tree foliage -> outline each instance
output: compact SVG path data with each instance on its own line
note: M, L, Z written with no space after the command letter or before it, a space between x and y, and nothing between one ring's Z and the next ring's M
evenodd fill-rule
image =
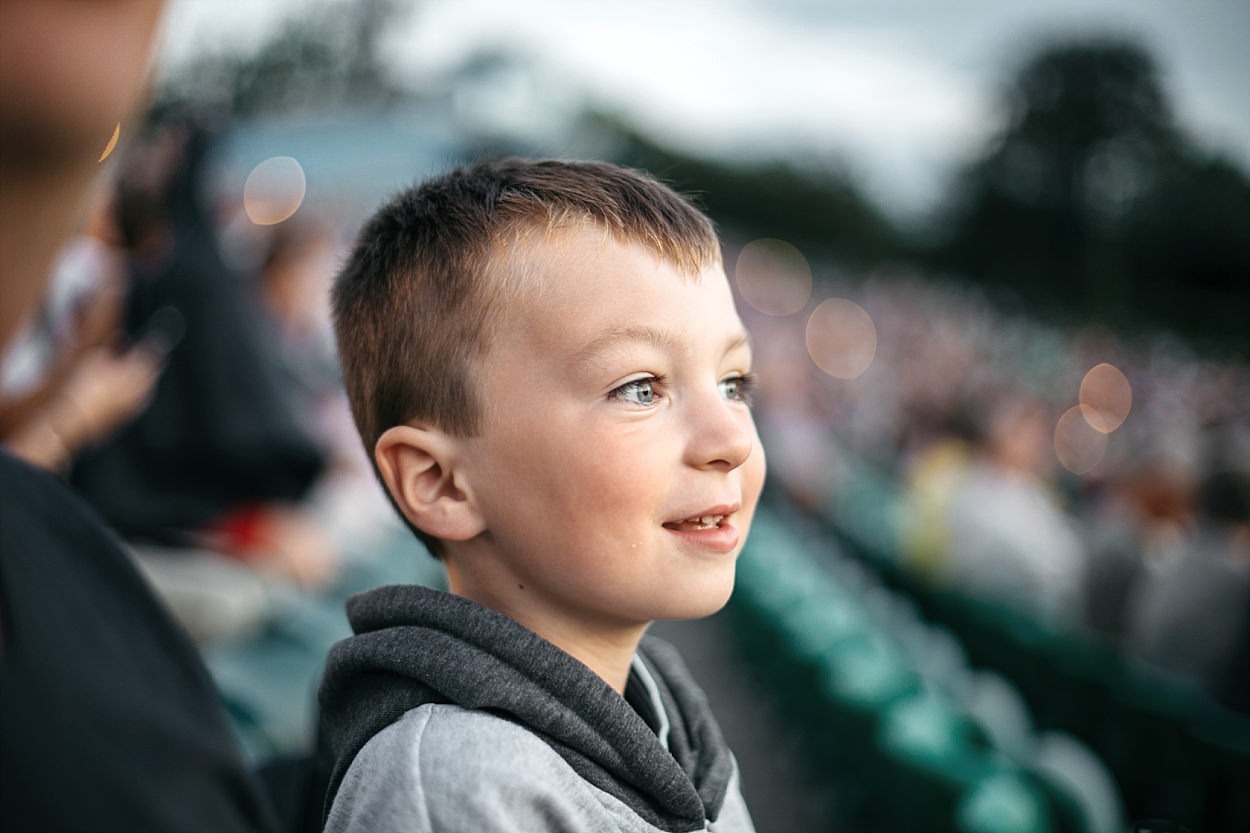
M1005 91L1006 122L982 158L965 171L949 201L947 234L932 253L936 263L973 278L1009 287L1025 299L1125 324L1163 324L1207 336L1244 337L1245 309L1250 307L1250 181L1232 163L1203 153L1178 129L1153 59L1140 45L1123 39L1101 38L1046 47L1028 60Z
M803 164L798 160L775 160L749 163L719 160L673 149L610 117L595 113L596 130L613 134L614 161L648 170L695 199L729 237L774 237L784 239L810 256L848 267L866 267L897 257L908 248L904 236L841 169Z
M388 27L412 6L408 0L356 0L352 3L319 1L305 6L284 21L276 33L257 49L246 51L228 49L204 52L175 69L158 90L154 110L158 113L190 105L200 109L216 109L238 119L349 105L386 104L395 101L401 93L385 64L380 46Z

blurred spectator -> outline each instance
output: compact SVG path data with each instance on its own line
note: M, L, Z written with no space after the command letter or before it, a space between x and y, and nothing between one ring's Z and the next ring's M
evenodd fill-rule
M827 498L837 466L837 445L828 410L820 398L816 381L808 371L803 336L792 318L751 317L748 307L746 311L754 342L767 346L756 356L756 369L760 382L759 394L756 398L755 417L761 436L767 437L770 465L784 474L784 484L789 497L810 511L817 511Z
M1084 620L1089 629L1119 645L1125 636L1130 600L1141 582L1153 571L1163 569L1177 558L1191 518L1194 486L1192 464L1165 448L1142 450L1136 457L1108 475L1102 494L1091 505L1088 522Z
M1147 577L1132 600L1129 618L1128 649L1151 664L1189 679L1207 690L1215 689L1226 666L1239 649L1235 640L1244 637L1243 622L1250 599L1250 472L1222 468L1205 476L1198 489L1198 511L1193 532L1186 540L1180 557Z
M1048 622L1067 625L1078 615L1083 564L1081 546L1073 521L1060 508L1048 473L1049 421L1041 405L1020 396L1004 396L999 402L981 404L988 410L984 426L972 444L965 471L955 479L945 512L946 549L934 571L938 581L990 598L1002 599Z
M335 241L330 227L322 219L298 213L290 218L271 227L259 277L259 293L264 308L286 342L295 347L313 347L313 359L320 367L314 376L337 380L328 305L329 287L336 265Z
M903 552L899 554L908 568L932 580L942 569L950 550L949 529L947 517L952 499L971 465L973 446L977 440L975 429L967 420L966 408L956 408L952 414L936 414L927 410L917 411L912 417L901 467L900 497L903 509L900 521Z
M338 265L337 241L331 225L323 218L302 211L270 228L261 245L256 291L267 323L263 331L267 349L276 357L283 380L296 402L295 410L306 431L316 438L325 456L326 466L304 502L346 558L370 557L370 542L384 536L396 518L383 492L378 489L372 467L360 443L340 377L329 315L329 286Z
M107 187L98 187L94 192L84 230L66 246L56 264L45 303L4 354L0 372L0 439L14 454L52 471L66 472L76 454L107 437L146 405L162 365L163 346L152 342L124 347L120 328L123 299L120 272L123 267Z
M264 348L270 354L293 405L293 410L303 429L320 444L328 456L343 439L336 435L333 410L346 406L339 374L329 316L329 286L335 270L335 243L330 227L319 218L298 214L269 228L256 278L255 297L264 323L259 332ZM351 447L360 446L353 433Z
M854 279L816 268L817 290L808 310L824 296L852 298L871 314L878 340L874 362L860 378L845 380L825 376L803 352L804 315L751 320L762 378L757 407L766 445L783 450L770 456L771 479L814 510L832 513L845 530L863 527L863 507L827 498L857 488L850 480L871 473L894 493L896 504L876 514L874 523L893 524L878 541L895 541L904 566L933 580L959 582L1057 622L1084 623L1107 636L1124 632L1129 594L1141 576L1170 562L1191 521L1192 468L1211 441L1211 424L1246 424L1250 414L1250 369L1236 357L1204 356L1194 347L1166 333L1123 334L1102 327L1057 325L1032 317L1006 299L935 277L886 271ZM1081 474L1061 468L1053 439L1058 415L1075 405L1085 372L1101 362L1113 362L1131 382L1132 407L1122 427L1105 436L1105 453ZM985 391L1018 391L1001 408ZM1002 583L1011 581L1019 592L1005 593Z
M285 586L322 587L337 571L336 554L320 525L301 507L325 467L325 453L302 413L303 405L276 352L250 276L231 268L219 245L217 219L206 205L205 171L215 134L196 119L177 119L160 126L141 147L129 155L119 177L117 199L119 225L130 254L125 326L130 339L178 336L150 405L135 421L76 460L71 481L133 549L144 570L184 624L199 641L238 636L260 627L274 611L274 594Z
M8 833L55 830L160 830L175 833L273 830L272 812L242 760L215 690L198 656L96 516L52 474L0 451L0 791L0 827ZM0 2L0 273L4 302L0 307L0 351L9 346L16 331L38 309L58 252L72 233L108 137L138 107L162 4L153 0L94 2Z

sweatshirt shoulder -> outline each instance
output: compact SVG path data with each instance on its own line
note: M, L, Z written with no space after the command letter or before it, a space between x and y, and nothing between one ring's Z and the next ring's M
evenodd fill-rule
M647 831L654 828L629 823L629 817L639 821L622 803L583 780L546 742L525 727L494 714L447 704L427 704L412 710L371 738L352 762L337 793L327 821L326 833L345 831L436 831L443 833L529 829L569 831L592 829ZM614 818L623 825L603 827Z

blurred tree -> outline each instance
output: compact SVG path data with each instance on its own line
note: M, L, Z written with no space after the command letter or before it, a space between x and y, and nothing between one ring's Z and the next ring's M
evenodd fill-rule
M1250 292L1250 273L1247 269L1250 185L1243 174L1227 162L1202 158L1178 129L1152 57L1138 44L1115 37L1047 46L1026 62L1005 91L1006 122L981 159L965 170L949 202L946 229L932 253L938 264L970 277L1008 287L1026 299L1094 315L1123 325L1148 321L1230 336L1245 326L1223 309L1212 308L1188 290L1216 281L1231 300ZM1198 215L1215 222L1197 223Z
M412 12L413 0L319 0L286 19L281 28L260 47L249 51L207 51L172 70L159 91L153 121L190 109L200 115L216 113L237 120L340 107L413 105L414 97L387 72L381 42L395 19ZM792 160L747 164L718 161L668 149L612 116L590 109L572 131L595 135L594 155L651 170L699 199L724 230L742 237L774 236L788 240L809 255L854 268L874 264L902 250L905 239L887 218L868 201L845 173L829 166ZM457 117L468 156L508 153L550 153L544 148L529 147L523 138L490 131L498 113L467 120L462 113ZM481 76L510 71L513 65L530 59L523 55L486 52L474 55L444 82L451 88L481 82Z
M591 113L585 129L598 133L600 146L609 148L614 161L648 170L697 200L728 237L744 241L761 236L785 239L809 257L851 268L866 268L898 256L909 248L906 239L888 218L865 196L850 178L840 169L794 159L746 163L717 160L685 153L666 147L607 114Z
M387 104L402 94L383 63L380 43L390 24L411 10L412 0L322 0L301 7L260 48L245 52L229 51L208 51L175 68L158 91L153 110L156 116L177 109L217 110L239 118L345 105Z
M1188 332L1226 338L1246 356L1250 358L1250 183L1244 173L1225 160L1194 155L1161 173L1154 187L1134 205L1125 230L1126 263L1143 291L1133 300L1152 320L1167 321Z

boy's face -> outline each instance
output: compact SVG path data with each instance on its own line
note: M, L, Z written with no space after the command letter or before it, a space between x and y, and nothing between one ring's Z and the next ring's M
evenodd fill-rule
M557 622L580 629L707 615L723 606L732 591L735 561L745 539L764 479L765 459L747 402L744 378L751 371L751 351L720 264L693 279L639 246L621 244L599 230L563 231L524 258L533 271L524 278L523 300L512 303L475 380L485 409L479 435L464 441L465 473L487 531L469 545L487 550L466 553L490 573L487 601L539 632Z

